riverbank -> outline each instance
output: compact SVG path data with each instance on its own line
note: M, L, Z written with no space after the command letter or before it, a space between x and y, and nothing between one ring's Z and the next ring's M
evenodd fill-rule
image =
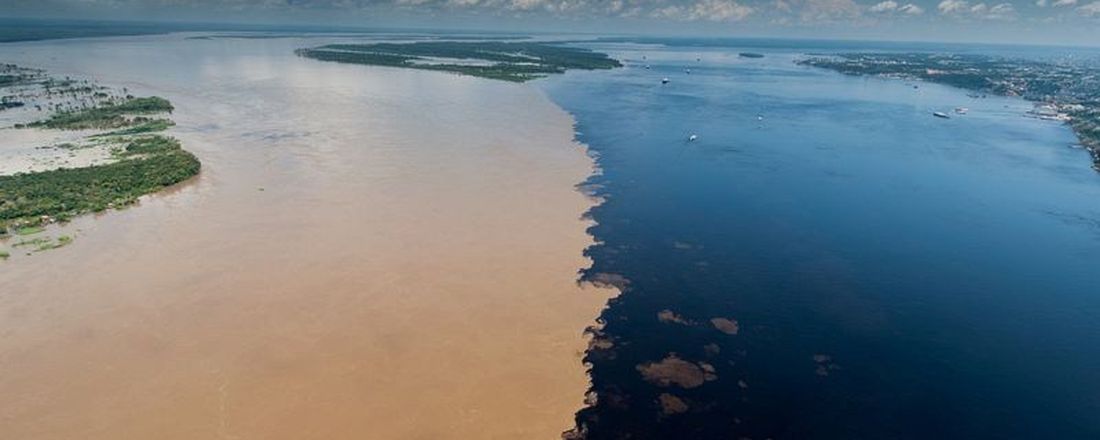
M1100 78L1100 66L1077 60L1050 62L966 54L918 53L844 53L828 56L814 56L799 60L798 64L827 69L854 76L869 75L923 81L947 85L982 94L1021 97L1035 104L1036 108L1029 113L1037 118L1062 121L1070 126L1079 139L1081 146L1089 152L1095 169L1100 171Z
M581 358L587 345L584 333L612 292L576 286L577 271L590 263L581 252L593 242L581 217L594 203L573 188L593 171L592 161L574 140L573 120L533 87L429 72L322 63L292 55L303 40L189 40L179 35L0 47L0 57L66 74L86 72L144 95L164 96L176 105L174 135L204 161L203 177L193 185L142 201L142 208L76 219L61 230L81 230L81 237L63 249L5 263L0 284L21 287L0 295L0 385L5 434L21 438L148 439L241 438L284 439L437 438L470 439L558 438L568 428L589 384Z

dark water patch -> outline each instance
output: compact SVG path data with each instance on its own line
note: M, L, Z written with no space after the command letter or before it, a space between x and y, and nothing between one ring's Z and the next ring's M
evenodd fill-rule
M587 214L597 222L590 230L598 243L585 252L594 262L582 275L590 281L616 285L624 292L609 303L585 360L591 364L591 406L578 413L575 436L588 439L1027 438L1098 438L1100 401L1100 298L1094 285L1100 241L1078 217L1051 214L1090 212L1100 198L1100 180L1081 158L1085 152L1064 148L1074 137L1063 125L1024 118L1028 103L1005 99L971 99L961 91L928 84L915 89L901 81L867 80L802 69L788 55L769 53L746 68L735 48L646 48L651 70L633 66L610 72L569 74L544 83L553 98L577 118L578 139L590 146L602 171L582 185L604 201ZM930 109L969 106L970 114L946 121L930 117ZM602 46L619 60L641 59L641 52ZM686 66L693 70L662 87L659 79Z

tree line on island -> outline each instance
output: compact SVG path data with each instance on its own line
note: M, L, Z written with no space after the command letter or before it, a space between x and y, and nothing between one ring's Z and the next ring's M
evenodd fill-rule
M175 124L164 116L175 109L168 100L160 97L136 97L127 95L121 99L103 99L93 106L55 111L46 118L32 123L15 125L16 129L77 130L96 130L101 131L83 138L92 145L106 145L110 150L110 159L107 163L75 168L59 168L50 170L0 175L0 237L13 232L23 235L40 231L43 225L55 222L66 222L79 215L128 206L136 202L140 196L153 193L198 175L202 164L194 155L182 149L179 140L159 133ZM2 87L44 85L48 78L25 76L20 81L9 75ZM56 148L81 148L64 143ZM89 88L89 94L97 88Z
M314 48L298 49L296 55L324 61L451 72L464 75L515 82L523 82L555 74L560 74L572 69L583 70L609 69L621 67L621 63L605 54L582 48L569 46L558 43L491 41L433 41L429 42L352 44L332 44Z

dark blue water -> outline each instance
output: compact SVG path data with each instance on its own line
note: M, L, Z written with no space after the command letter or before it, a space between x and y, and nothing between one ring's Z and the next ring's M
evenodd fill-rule
M662 46L606 43L597 47L627 61L628 67L608 72L571 73L543 83L553 99L577 117L578 139L590 146L603 172L588 183L606 202L592 210L598 244L587 251L595 262L585 276L594 279L626 278L625 291L603 312L597 337L614 345L588 350L597 402L577 415L579 429L590 439L707 438L757 439L1100 438L1100 177L1067 126L1023 117L1030 103L1006 98L973 99L959 89L894 80L850 77L792 64L799 50L748 49L768 55L762 59L738 58L736 47ZM702 384L645 379L638 367L673 357L694 364L692 374L714 370ZM740 331L728 335L711 324L712 317L736 320ZM948 120L931 117L931 111L950 111L961 105L971 112ZM665 309L682 322L657 319ZM663 406L672 396L683 405Z

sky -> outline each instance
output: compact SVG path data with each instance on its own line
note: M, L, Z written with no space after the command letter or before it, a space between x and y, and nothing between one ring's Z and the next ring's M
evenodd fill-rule
M776 37L1054 44L1100 46L1100 0L0 0L0 17L67 18L349 26L366 27L468 29L507 31L572 32L745 37Z

